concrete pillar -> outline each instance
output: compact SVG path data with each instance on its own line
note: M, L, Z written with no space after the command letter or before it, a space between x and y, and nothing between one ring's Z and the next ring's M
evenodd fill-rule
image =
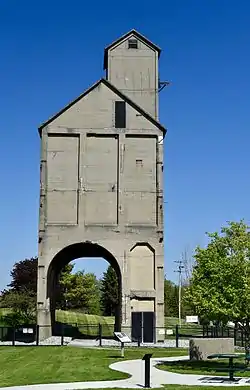
M164 304L164 260L163 245L157 245L156 260L156 313L156 340L159 341L164 341L165 337L165 327Z
M47 264L45 260L41 255L38 260L38 269L37 292L37 323L39 326L39 340L44 340L52 335L51 326L50 300L47 297L47 271L48 273L47 267L43 264Z
M130 327L131 325L131 321L130 294L129 273L129 260L127 251L124 251L123 257L122 268L122 320L122 325L124 329Z

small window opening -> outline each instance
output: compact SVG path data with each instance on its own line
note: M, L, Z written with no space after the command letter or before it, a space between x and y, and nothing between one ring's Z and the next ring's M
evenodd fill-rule
M138 49L138 41L135 39L129 39L128 42L128 48L131 49Z
M116 101L115 104L115 128L126 128L126 105L124 101Z
M136 159L136 167L143 167L143 163L142 159Z

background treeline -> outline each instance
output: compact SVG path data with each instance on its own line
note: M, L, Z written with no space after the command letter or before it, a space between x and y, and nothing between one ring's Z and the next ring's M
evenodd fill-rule
M117 276L113 268L109 266L101 279L97 279L93 273L87 273L83 271L74 272L74 264L70 263L62 269L59 279L59 282L54 292L56 295L56 309L78 311L86 314L90 314L108 316L114 316L119 302L119 289ZM14 264L11 274L11 282L1 294L0 301L0 307L11 309L8 313L7 311L1 321L13 325L29 323L33 323L36 318L37 269L38 263L37 257L25 259ZM165 280L165 315L169 317L178 317L178 287L171 280ZM185 316L188 308L182 308L182 315Z
M207 233L207 245L203 247L197 246L190 262L186 261L181 294L181 313L183 319L187 315L198 315L201 323L213 323L219 325L225 325L230 322L244 329L250 349L250 227L242 220L238 222L228 222L227 226L223 226L219 232ZM114 316L118 302L118 283L115 271L110 266L99 281L93 273L87 273L83 271L73 272L73 265L69 264L62 270L56 292L56 308L69 312L78 312L106 316ZM0 320L6 324L24 324L36 320L37 257L17 262L11 272L11 281L6 290L2 291L0 298L0 304L5 317ZM178 286L172 281L165 279L165 317L178 317Z

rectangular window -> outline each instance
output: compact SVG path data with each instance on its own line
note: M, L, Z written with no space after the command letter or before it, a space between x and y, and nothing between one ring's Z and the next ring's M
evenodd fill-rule
M126 106L124 101L116 101L115 104L115 128L126 128Z
M128 42L128 48L131 49L138 49L138 41L135 39L129 39Z
M136 159L136 167L139 167L137 168L142 167L143 167L143 163L142 159Z

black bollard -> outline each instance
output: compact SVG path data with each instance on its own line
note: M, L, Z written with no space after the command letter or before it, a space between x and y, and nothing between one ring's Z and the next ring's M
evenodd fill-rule
M144 387L146 388L150 388L150 360L152 356L152 354L145 354L142 360L146 361L145 362L145 383Z

